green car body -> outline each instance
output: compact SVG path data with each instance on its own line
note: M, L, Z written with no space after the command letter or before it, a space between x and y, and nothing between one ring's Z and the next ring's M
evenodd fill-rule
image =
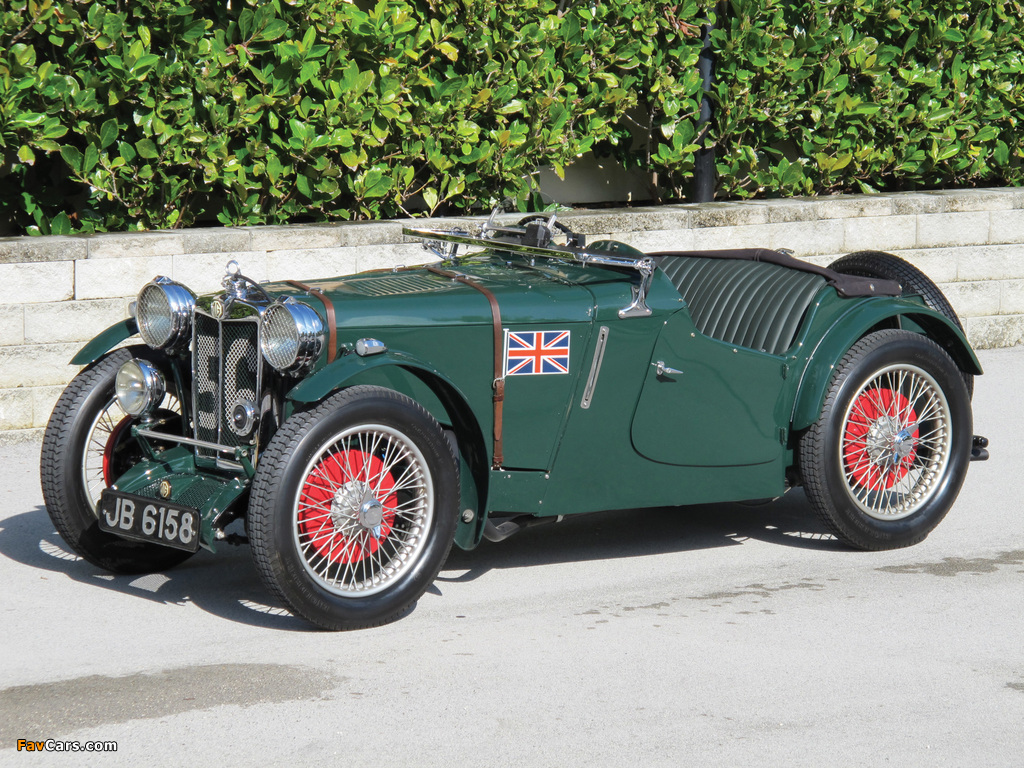
M261 360L266 397L274 401L253 439L217 456L189 444L164 442L131 429L144 448L142 457L112 481L115 490L199 509L201 546L214 552L228 523L243 515L253 477L274 429L341 392L360 385L382 388L408 397L430 414L457 448L459 506L453 542L466 550L478 545L491 520L546 518L593 511L773 498L800 481L799 439L822 415L838 363L866 336L886 329L919 335L934 341L967 377L983 372L959 324L915 294L846 296L818 275L800 276L807 298L791 310L779 349L757 348L735 342L746 330L703 333L683 292L663 269L654 269L647 284L637 270L527 247L510 249L494 238L478 252L440 264L440 269L406 268L308 282L262 284L259 299L238 298L223 319L256 320L269 304L302 303L316 313L324 329L334 320L334 348L326 341L300 374L278 374ZM182 397L184 436L195 435L191 352L189 346L160 360ZM134 318L103 331L74 358L75 365L91 365L139 331ZM534 343L559 338L555 356L534 350L524 374L510 373L509 348L525 339ZM755 259L730 265L735 279L758 279L765 265ZM770 285L754 291L764 311L746 310L749 325L773 306ZM603 243L587 252L645 256L621 245ZM504 396L499 413L495 405L496 355L501 361ZM197 299L196 313L212 313L217 295ZM639 295L647 312L623 312ZM499 313L503 349L496 350L495 313ZM718 286L716 302L729 304L729 287ZM496 462L496 417L500 422L500 463ZM366 351L366 338L382 343Z

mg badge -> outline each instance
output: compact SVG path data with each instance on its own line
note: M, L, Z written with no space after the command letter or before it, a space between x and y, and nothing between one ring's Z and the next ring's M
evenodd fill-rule
M217 299L212 302L211 309L212 313L215 318L220 319L223 317L225 309L224 303L221 300Z
M169 499L171 495L172 489L170 482L165 479L160 481L159 486L159 492L160 496L164 499Z

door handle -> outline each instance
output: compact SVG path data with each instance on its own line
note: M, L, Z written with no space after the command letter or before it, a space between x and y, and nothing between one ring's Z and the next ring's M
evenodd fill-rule
M684 372L667 366L663 361L658 361L651 364L652 366L656 367L656 375L660 377L669 374L676 374L680 375Z

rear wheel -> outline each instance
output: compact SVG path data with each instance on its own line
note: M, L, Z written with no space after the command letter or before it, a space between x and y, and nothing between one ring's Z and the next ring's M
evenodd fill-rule
M58 399L44 434L41 456L40 473L44 504L57 531L72 550L91 563L109 571L125 573L144 573L164 570L186 560L192 553L151 544L126 540L98 529L97 507L101 492L142 457L141 448L131 436L131 419L120 407L114 395L114 380L121 365L135 356L151 356L151 351L143 346L112 351L78 374ZM160 405L168 417L180 412L180 403L171 392Z
M829 268L840 273L858 276L891 280L898 282L902 287L904 294L921 295L927 306L945 316L963 332L963 326L953 307L935 283L916 267L895 255L878 251L859 251L844 256L832 263ZM974 376L966 372L961 372L969 397L973 396Z
M806 494L821 518L838 537L854 547L871 550L898 548L921 542L942 519L958 495L971 454L972 420L969 399L958 369L943 349L926 337L904 331L888 330L870 334L855 345L837 366L819 420L804 434L800 444L800 459Z
M448 555L457 524L458 472L453 452L438 423L413 400L384 388L360 386L339 392L314 409L291 417L274 437L261 458L250 499L249 532L254 560L265 584L296 614L325 629L353 629L386 623L406 613L431 584Z

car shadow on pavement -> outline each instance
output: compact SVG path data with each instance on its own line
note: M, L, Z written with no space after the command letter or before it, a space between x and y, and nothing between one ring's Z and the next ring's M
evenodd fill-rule
M202 551L175 568L162 572L143 575L114 575L94 566L71 552L54 528L44 506L38 506L33 510L5 519L0 530L0 555L33 568L65 575L78 582L165 604L192 604L216 616L252 626L293 631L317 631L314 627L291 614L270 595L260 581L246 546L221 545L215 555Z
M701 550L738 545L751 540L784 546L823 551L842 551L848 549L835 538L813 512L801 489L795 489L780 499L758 503L731 503L599 512L566 517L561 522L528 528L499 543L482 542L476 550L467 552L454 548L438 579L441 583L473 581L491 570L570 562L613 559Z
M844 549L816 518L799 489L781 499L760 505L728 504L600 512L567 517L560 523L527 529L500 543L483 542L476 550L466 552L455 547L437 579L440 584L472 581L493 570L568 562L581 562L700 550L741 544L749 540L822 551ZM0 555L35 569L61 574L81 583L164 604L191 604L213 615L250 626L291 631L319 631L286 610L262 585L245 546L221 545L215 556L203 550L172 570L146 575L114 575L101 570L73 554L55 531L43 505L4 520L0 532ZM438 586L432 585L427 592L441 594Z

